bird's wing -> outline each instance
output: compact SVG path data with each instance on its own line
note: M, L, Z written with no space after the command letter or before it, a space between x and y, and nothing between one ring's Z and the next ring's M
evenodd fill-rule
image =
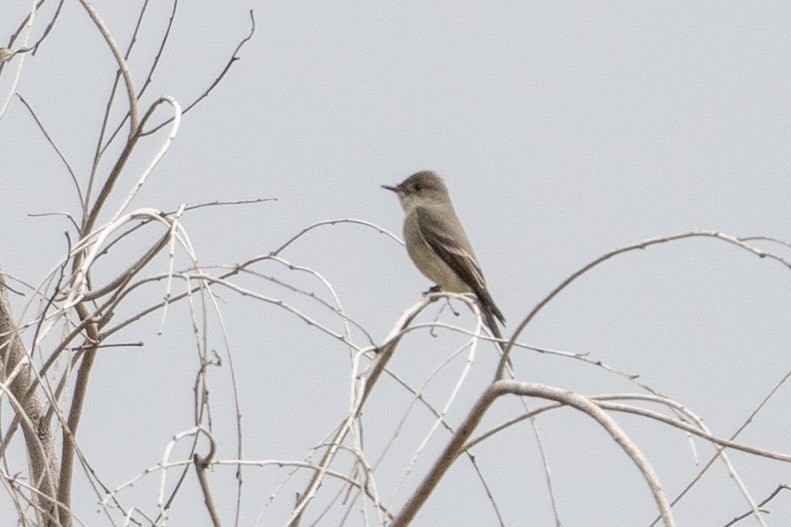
M450 234L446 225L449 218L446 216L445 221L440 221L438 216L425 207L418 207L415 211L418 219L417 223L422 237L431 248L473 291L479 299L484 308L488 309L503 323L505 318L497 307L488 291L482 271L475 257L463 230L453 214L451 217L459 227L455 230L461 233L464 237L460 240Z

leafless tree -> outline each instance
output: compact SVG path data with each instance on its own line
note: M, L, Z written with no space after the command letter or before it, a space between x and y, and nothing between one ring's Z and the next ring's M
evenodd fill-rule
M61 214L71 225L64 239L65 251L57 266L33 286L0 272L0 400L3 410L0 435L0 476L7 502L15 505L19 525L68 526L85 523L73 515L75 471L81 468L108 525L162 525L183 496L188 478L195 478L212 525L240 524L242 493L262 502L261 519L274 502L290 502L288 517L266 517L266 524L317 524L330 515L341 523L399 526L409 525L454 464L465 463L473 468L487 497L485 501L503 526L507 523L474 454L477 447L519 423L529 423L540 442L539 417L567 408L586 416L608 433L644 480L657 506L656 524L675 525L673 507L715 462L723 463L745 500L748 516L765 525L763 506L789 488L780 481L772 495L754 498L729 460L728 452L734 450L781 463L791 462L791 454L774 452L739 442L738 434L749 426L752 415L737 433L723 438L709 430L689 407L665 397L633 376L578 353L528 347L519 338L540 312L582 275L627 253L686 240L714 240L789 269L791 263L778 253L758 248L759 241L781 248L788 245L775 239L739 238L718 232L696 231L647 240L606 253L570 275L521 320L503 346L505 350L483 390L468 387L471 369L484 367L475 354L481 346L499 350L485 330L475 300L467 296L435 293L405 311L383 342L377 341L345 313L334 286L318 270L287 260L283 252L313 231L332 225L363 228L398 242L397 237L367 221L342 219L310 224L267 253L234 265L201 265L182 219L205 209L267 202L269 198L218 201L164 211L137 205L137 197L178 134L184 116L221 84L256 29L252 11L249 29L199 97L184 106L171 96L152 98L147 93L177 14L177 0L146 71L133 73L129 64L151 5L143 1L133 31L125 44L119 43L95 7L86 0L79 3L113 57L118 71L106 101L103 120L87 177L73 170L33 105L15 91L20 73L57 28L64 1L40 0L32 6L0 53L0 79L7 82L0 104L0 122L11 104L25 110L62 162L79 200L79 215ZM213 314L221 320L219 290L267 304L300 320L349 351L348 386L348 408L319 446L310 447L320 438L306 438L304 459L250 459L241 449L241 411L236 398L237 457L224 457L212 424L208 370L221 361L205 342L206 321ZM118 341L118 334L128 335L146 317L182 308L191 318L200 358L194 385L194 424L189 430L175 431L159 465L143 467L119 486L109 486L80 447L92 438L80 425L85 404L92 396L90 374L102 366L100 352L111 347L135 347L138 342ZM671 499L650 461L618 421L624 413L682 431L716 447L716 452L686 489ZM405 338L437 331L463 339L430 375L434 375L459 356L465 363L444 403L438 404L420 388L404 380L390 364ZM508 356L530 351L582 363L628 381L635 387L634 393L587 396L561 387L525 381L508 367ZM380 493L381 462L400 435L408 432L407 418L416 406L431 414L433 422L403 468L402 479L412 472L417 459L433 456L420 482L412 487L396 485L406 496L390 500ZM378 425L362 418L383 378L391 379L410 403L382 417L391 436L381 452L367 447L364 431ZM159 493L156 504L130 503L124 493L141 480L174 473L176 483ZM230 468L236 489L235 517L224 517L211 472ZM426 319L427 308L450 304L468 310L476 324L472 329ZM263 261L311 277L331 298L259 270ZM482 431L482 423L496 401L514 397L522 408L519 415ZM276 488L260 488L244 481L242 470L278 469L283 479ZM145 167L131 166L130 159L145 144L155 152ZM188 456L174 461L171 452L184 441L190 444ZM558 526L562 516L556 507L548 464L545 475ZM790 371L768 394L755 416L788 380ZM472 403L465 407L458 394L462 389L475 391ZM137 249L116 255L113 249L131 239ZM445 445L434 455L427 452L431 440ZM274 286L293 295L291 301L269 290ZM432 345L447 350L449 339L436 339ZM451 410L462 418L448 419Z

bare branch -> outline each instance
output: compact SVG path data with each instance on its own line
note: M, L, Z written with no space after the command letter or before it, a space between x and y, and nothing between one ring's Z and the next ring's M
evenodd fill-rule
M5 280L0 272L0 359L2 359L0 374L3 390L7 390L16 409L16 415L20 420L25 438L29 460L32 472L31 476L40 498L38 505L48 518L47 525L60 520L58 508L53 506L58 491L56 487L58 472L54 451L55 445L44 416L43 405L37 397L27 395L31 381L30 372L30 358L19 335L5 292Z
M781 484L766 498L757 505L762 508L768 503L778 496L781 491L791 491L791 486L785 484ZM750 511L741 515L726 523L723 527L729 527L733 525L750 516L754 512Z
M222 80L235 62L241 58L237 55L241 49L253 36L256 28L254 14L252 8L249 12L251 23L250 31L247 36L242 39L234 50L230 59L221 72L201 95L184 109L183 114L187 113L191 110L211 93ZM168 119L143 134L148 135L155 133L160 129L170 123L173 119Z
M137 94L127 62L116 43L114 38L94 7L86 0L79 0L104 38L107 44L114 56L125 82L129 105L130 124L129 139L135 136L139 127L139 113L137 101Z
M85 206L85 202L75 173L72 168L43 125L33 110L25 99L18 92L16 95L27 109L35 121L47 141L61 160L69 173L77 193L81 208Z
M207 470L214 458L216 451L216 443L212 435L206 430L201 427L201 432L209 438L211 449L205 458L196 453L193 456L193 460L196 471L204 498L204 501L213 523L214 527L221 527L222 524L217 510L208 480Z
M606 429L616 442L629 456L641 472L652 492L664 522L668 526L675 525L669 504L656 474L648 461L634 444L611 417L601 410L598 405L589 399L577 394L556 388L543 385L506 380L500 380L493 383L481 396L420 485L398 514L391 527L404 527L409 524L433 491L485 414L493 402L502 395L511 394L549 399L575 408L590 416Z
M555 297L578 278L599 265L614 257L624 253L647 248L654 245L667 243L688 238L695 238L699 237L712 238L730 243L759 257L776 261L787 268L791 268L791 262L777 255L763 251L746 243L738 238L716 231L692 231L679 234L660 237L651 239L614 250L604 254L573 273L567 278L535 306L522 321L515 330L507 345L496 375L497 380L505 378L506 366L511 349L521 333L538 313Z

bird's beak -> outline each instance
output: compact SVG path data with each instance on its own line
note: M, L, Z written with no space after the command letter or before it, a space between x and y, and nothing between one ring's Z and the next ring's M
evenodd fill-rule
M401 189L398 187L391 186L387 185L381 185L382 187L383 188L391 191L396 193L400 195L401 193Z

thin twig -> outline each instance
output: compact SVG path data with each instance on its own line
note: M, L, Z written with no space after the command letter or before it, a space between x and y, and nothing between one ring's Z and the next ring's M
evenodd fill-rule
M566 288L577 279L589 271L608 260L623 253L644 249L654 245L667 243L689 238L703 237L717 239L729 243L754 254L761 258L767 258L780 263L787 268L791 268L791 262L777 255L763 251L744 242L733 236L716 231L693 231L672 235L658 237L610 251L590 262L570 275L537 304L522 321L513 333L506 347L496 374L496 379L505 379L506 367L511 349L520 335L538 313Z
M238 44L224 68L205 91L195 100L184 108L182 113L186 114L204 99L210 95L212 91L216 88L236 61L240 60L238 54L242 47L253 37L256 27L253 9L249 13L251 24L250 32ZM168 125L173 120L170 118L148 130L142 135L149 135L155 133L163 127Z
M69 173L72 181L76 190L81 207L84 207L84 199L76 175L71 166L53 140L40 120L31 107L22 95L16 92L17 96L29 112L47 141L61 160Z
M757 507L762 508L768 503L778 496L780 492L784 490L791 491L791 486L785 484L781 484L766 498L759 503ZM748 511L723 525L723 527L729 527L748 517L753 514L753 511Z

